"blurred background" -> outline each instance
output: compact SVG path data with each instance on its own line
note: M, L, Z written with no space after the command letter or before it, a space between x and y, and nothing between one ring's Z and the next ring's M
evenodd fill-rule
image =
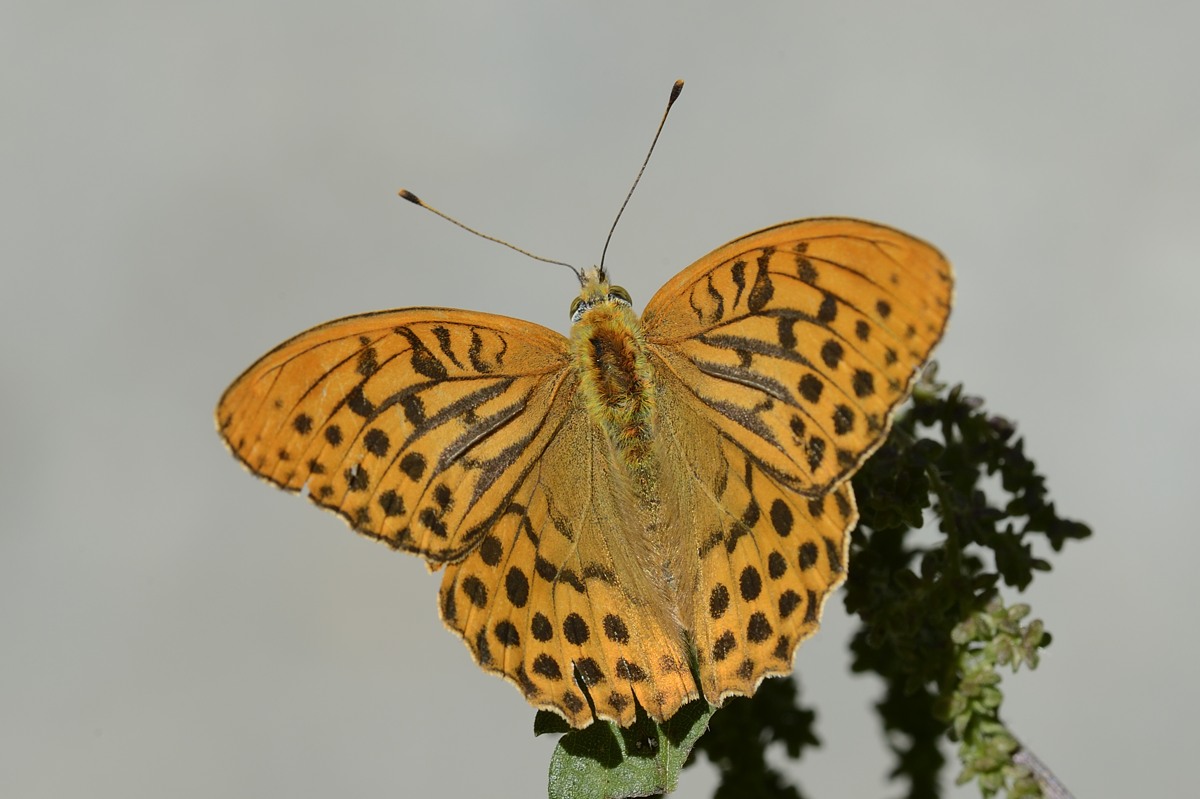
M1176 795L1194 758L1198 642L1187 633L1200 540L1193 527L1198 430L1196 217L1200 207L1198 6L1182 2L645 4L213 2L6 3L0 34L0 217L0 795L15 797L542 795L552 742L531 737L532 711L513 688L481 672L436 616L437 580L415 559L351 534L338 519L249 477L222 448L211 418L219 393L245 366L284 338L325 319L386 307L439 304L502 313L566 331L575 278L459 231L394 196L404 186L470 224L549 257L593 264L677 77L688 84L609 251L609 269L641 306L665 280L719 243L771 223L812 215L851 215L889 223L933 242L955 262L959 287L940 371L1018 422L1063 514L1092 523L1095 539L1068 548L1024 597L1055 636L1038 671L1005 678L1006 720L1079 796ZM832 600L824 629L796 659L805 699L817 706L823 747L792 771L810 797L897 795L873 711L880 684L847 673L849 620ZM707 764L686 772L679 796L708 796L714 773Z

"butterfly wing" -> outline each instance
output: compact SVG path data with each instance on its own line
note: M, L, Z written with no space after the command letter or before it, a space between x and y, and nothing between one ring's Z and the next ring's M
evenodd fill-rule
M942 335L950 306L952 279L949 264L932 246L887 227L849 219L812 219L767 228L731 242L681 272L653 297L642 316L647 338L728 437L743 443L780 482L812 497L826 492L856 469L886 437L891 411L907 395L912 378Z
M448 309L418 308L355 316L318 326L280 345L248 369L224 393L217 410L218 428L235 455L253 472L290 492L306 488L312 502L341 514L355 530L440 563L462 558L498 516L521 473L526 472L548 437L547 418L563 405L554 403L567 366L566 341L555 332L518 320Z
M637 562L632 531L624 528L622 478L613 472L609 442L587 415L581 395L575 394L576 406L563 419L532 473L526 477L504 515L467 559L448 568L441 589L442 618L464 638L480 665L511 680L533 705L560 713L573 727L585 727L595 716L628 726L634 722L637 704L658 720L669 718L687 701L698 696L676 618L668 612L666 601L646 579L644 563ZM577 683L586 685L586 698Z
M224 394L217 409L218 428L235 455L253 472L290 492L306 489L310 500L343 516L355 530L426 558L432 569L448 563L439 604L445 624L464 638L479 665L512 681L534 705L557 711L578 727L593 718L575 679L587 683L598 714L628 725L634 718L634 698L664 718L697 693L675 627L646 608L657 606L647 587L615 576L631 567L622 561L611 519L621 517L604 442L582 408L565 338L540 326L503 317L440 308L416 308L350 317L318 326L278 346L243 373Z
M731 242L681 272L651 299L642 320L662 389L662 444L687 525L700 539L684 551L674 573L695 575L694 605L683 610L691 621L705 695L714 702L730 694L751 694L764 675L789 673L796 644L816 630L825 596L845 578L848 531L857 520L848 478L885 439L894 407L907 396L913 377L942 335L951 305L952 277L949 264L932 246L887 227L849 219L812 219L767 228Z

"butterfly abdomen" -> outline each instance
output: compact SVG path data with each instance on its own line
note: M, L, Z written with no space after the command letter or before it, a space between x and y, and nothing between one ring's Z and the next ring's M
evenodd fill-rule
M572 329L573 358L581 380L580 389L590 418L605 431L620 461L634 473L647 467L654 422L654 376L638 321L627 306L615 303L602 303L588 310Z

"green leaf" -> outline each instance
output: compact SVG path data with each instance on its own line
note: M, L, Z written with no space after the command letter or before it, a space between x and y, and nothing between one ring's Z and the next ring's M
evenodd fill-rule
M657 724L639 708L637 720L627 729L609 722L597 721L585 729L568 732L560 739L551 759L549 773L549 799L616 799L670 792L676 787L679 773L696 741L707 728L709 719L716 709L699 699L686 705L664 724ZM534 731L551 731L551 723L540 715Z

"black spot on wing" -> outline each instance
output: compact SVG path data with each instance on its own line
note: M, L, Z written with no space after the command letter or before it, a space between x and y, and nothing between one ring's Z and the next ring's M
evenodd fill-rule
M494 626L493 631L496 638L504 647L515 647L519 646L521 641L520 634L515 625L511 622L507 620L501 620Z
M835 408L832 419L835 433L839 435L844 435L852 430L855 418L854 411L848 406L844 404L838 404Z
M774 631L766 616L761 612L755 612L751 617L747 626L747 638L752 643L760 643L767 640Z
M460 369L464 368L455 355L451 347L451 333L446 327L439 325L431 329L437 341L441 351L454 365Z
M807 373L801 377L798 386L799 391L802 397L807 401L814 404L818 403L822 394L824 386L823 382L815 375L811 373Z
M835 340L831 339L823 343L820 355L823 361L829 368L834 369L838 366L844 354L844 349L840 343Z
M378 370L379 366L377 356L377 352L374 347L366 346L358 355L356 366L356 371L364 377L370 377ZM360 340L364 345L370 342L363 337Z
M487 607L488 603L488 590L482 581L478 578L472 575L466 577L461 584L462 590L466 596L475 607L482 609Z
M408 452L400 459L399 466L400 470L412 480L419 480L424 473L426 466L426 460L424 456L416 452Z
M872 395L875 391L872 372L860 369L855 372L852 379L852 383L856 396L863 398Z
M388 435L383 430L376 428L372 428L364 435L363 442L367 450L372 454L379 457L385 457L389 451L390 445L390 441Z
M718 662L723 661L736 647L737 643L731 631L725 631L714 643L712 653L712 659Z
M774 290L769 271L770 259L774 252L774 248L769 247L764 249L762 253L757 260L757 270L753 286L747 298L747 307L753 313L760 313L773 296Z
M515 608L523 608L528 601L529 589L528 580L523 572L514 565L506 575L505 584L506 597Z
M468 353L468 357L473 369L477 372L484 374L489 373L493 371L492 366L484 361L481 357L483 346L483 341L477 330L472 330L471 344Z
M363 491L369 486L370 482L369 472L360 465L356 465L345 470L343 475L346 480L349 491Z
M362 384L358 384L349 391L345 398L345 404L352 412L361 417L366 418L373 416L375 409L374 405L364 396Z
M629 642L629 633L626 625L619 615L611 614L607 614L603 620L603 626L606 638L615 643L624 644Z
M838 309L837 302L832 294L825 293L816 318L818 322L827 325L836 319Z
M551 656L543 653L539 655L534 659L532 669L534 673L555 681L562 679L562 672L559 663Z
M744 292L746 284L745 275L745 269L746 265L745 261L739 260L731 266L731 276L737 290L732 304L735 309L738 305Z
M402 497L398 495L395 491L389 489L380 494L378 502L384 512L385 516L403 516L406 512L405 506Z
M413 331L405 327L396 327L395 332L408 340L411 350L410 364L415 372L432 380L442 380L448 378L448 372L443 364Z
M590 636L590 630L585 620L578 613L570 613L563 621L563 632L564 636L569 643L576 646L581 646L589 640Z
M772 503L769 515L776 533L781 537L786 537L790 535L794 521L794 516L789 506L777 497Z
M795 323L799 321L798 317L782 314L777 318L777 335L780 345L789 350L795 350L798 342L795 331Z
M718 583L713 589L709 598L709 614L711 619L718 620L724 615L728 608L730 603L730 595L728 590L725 585Z
M544 643L553 639L554 632L552 624L546 616L540 612L536 612L531 621L530 627L531 633L536 640Z
M711 321L715 323L720 321L724 316L724 299L720 292L713 285L711 272L707 279L707 292L715 307L711 315L712 317Z

